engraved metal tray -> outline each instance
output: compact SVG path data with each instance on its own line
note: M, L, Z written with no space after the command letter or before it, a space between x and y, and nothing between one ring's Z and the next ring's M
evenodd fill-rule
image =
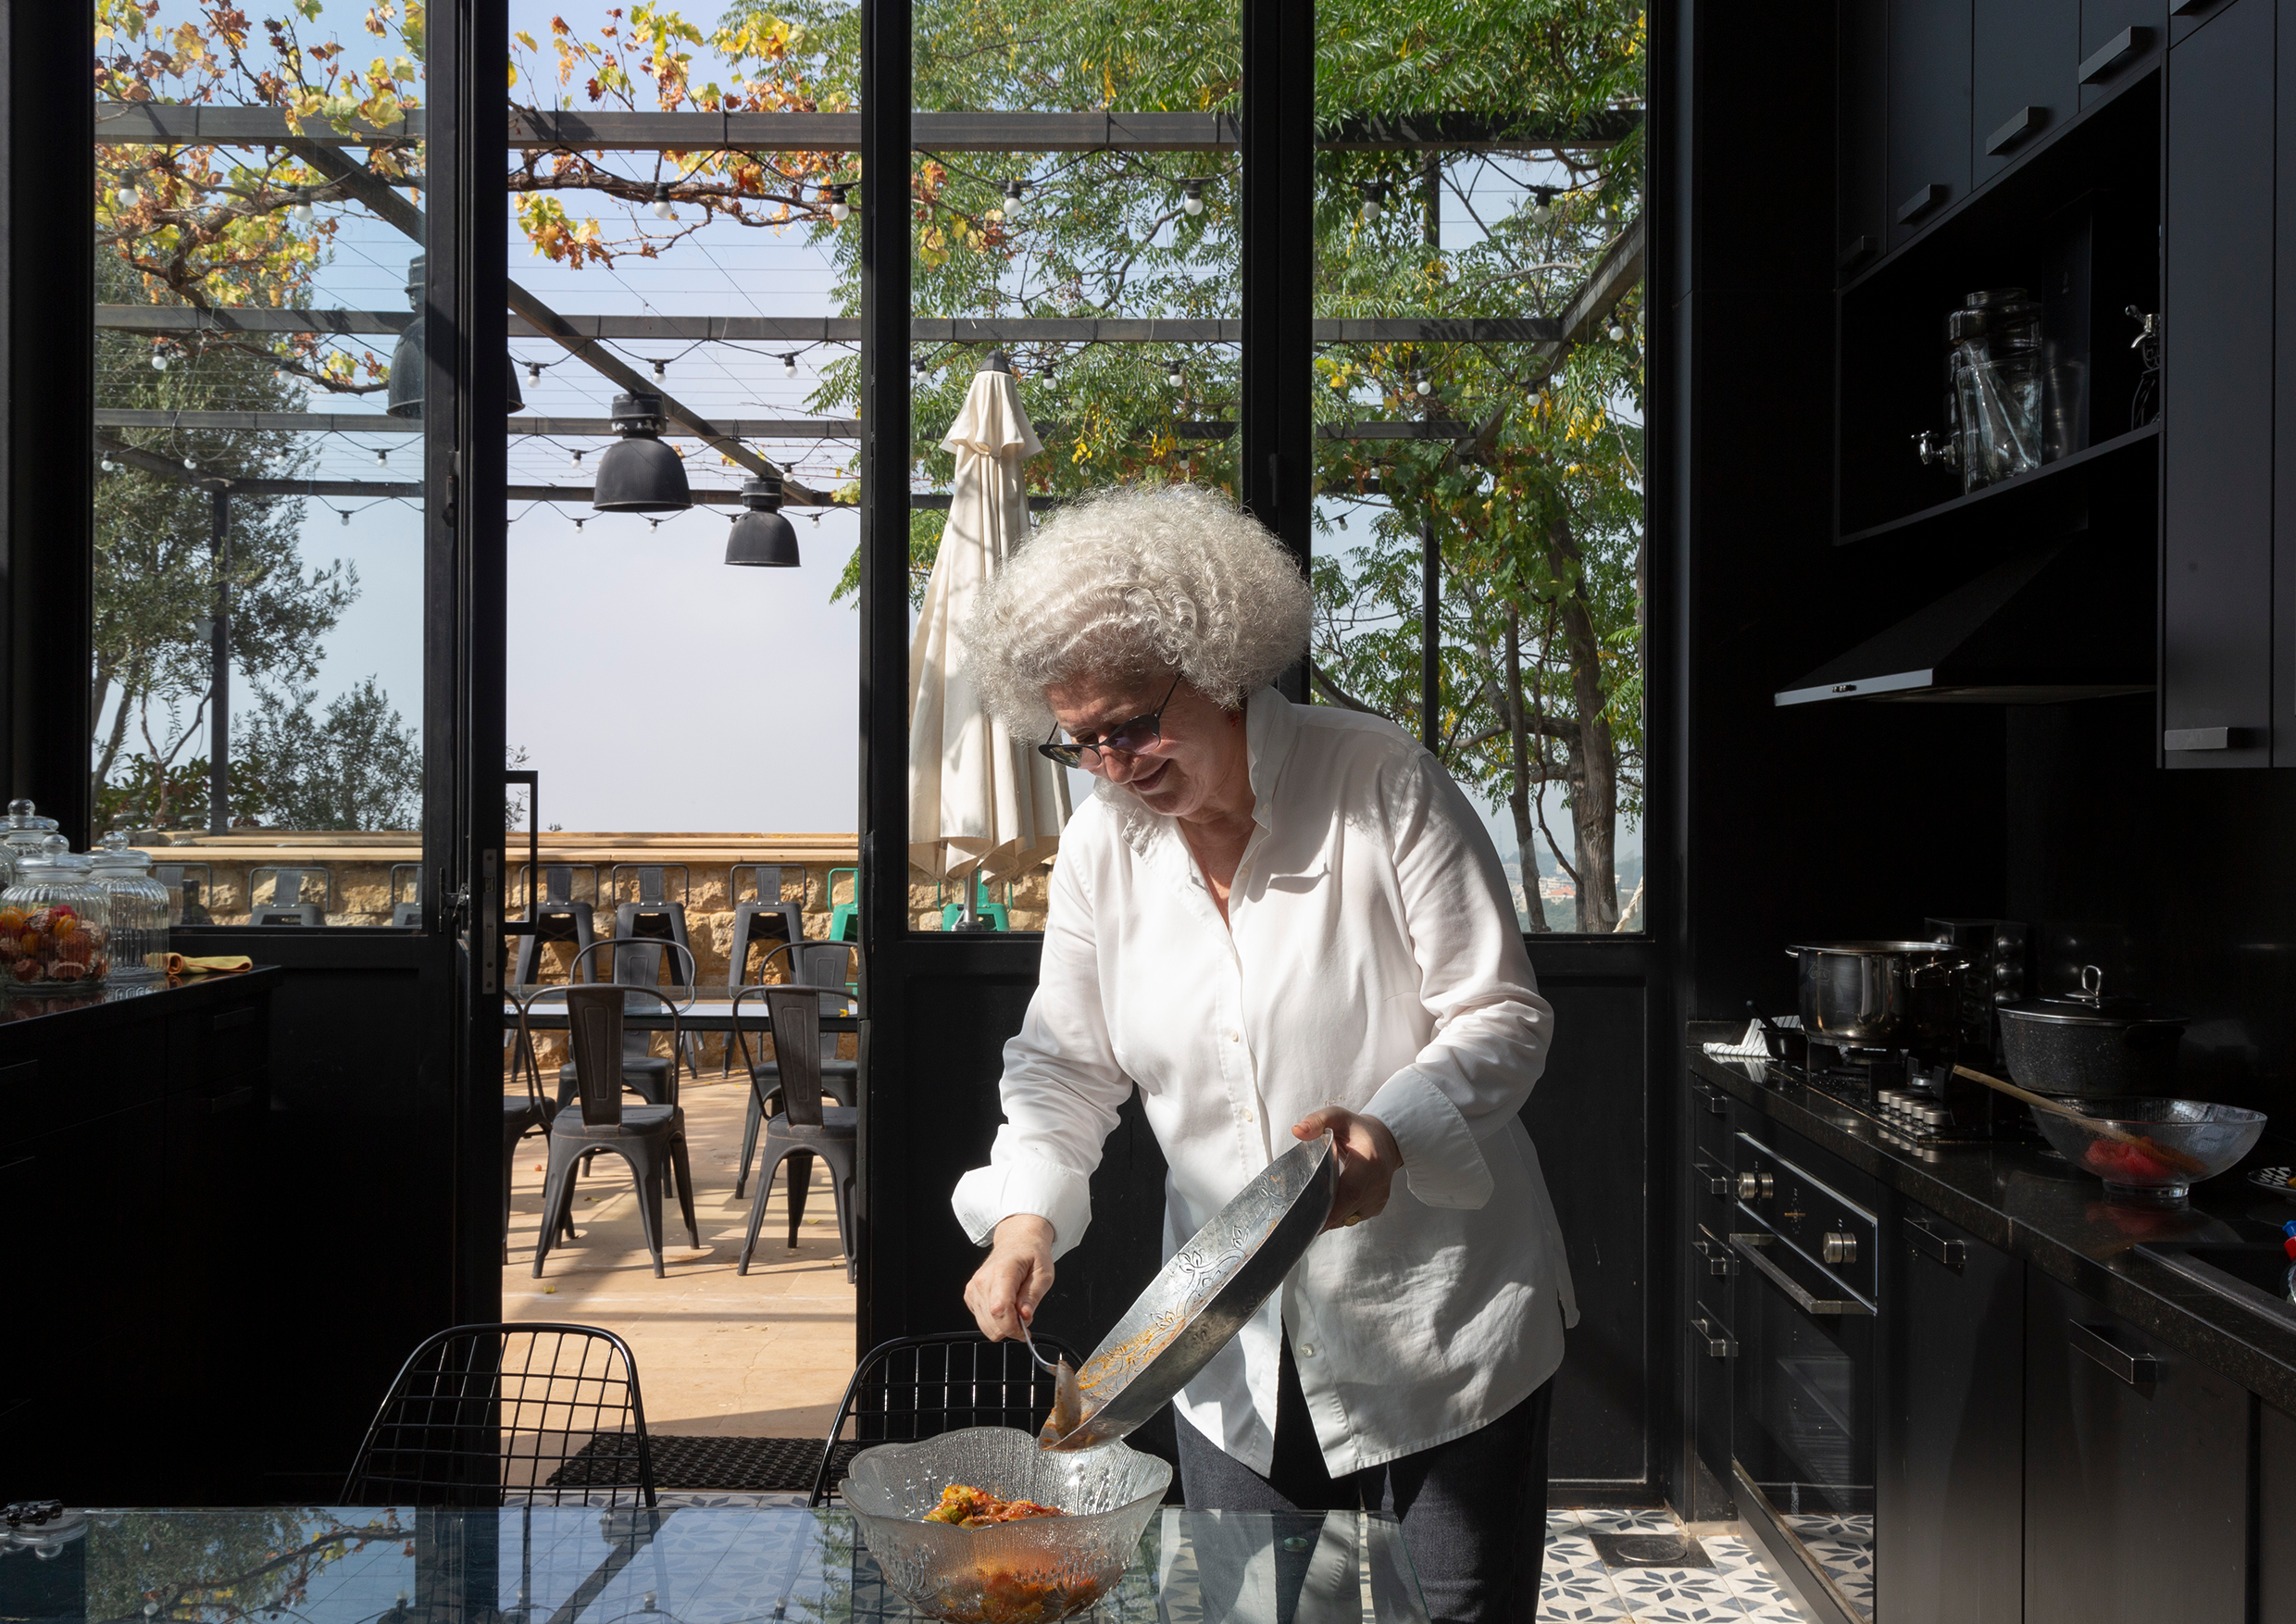
M1266 1168L1175 1254L1077 1373L1085 1410L1084 1421L1048 1448L1078 1450L1124 1436L1167 1404L1246 1323L1278 1287L1323 1228L1330 1210L1340 1164L1329 1134L1297 1145Z

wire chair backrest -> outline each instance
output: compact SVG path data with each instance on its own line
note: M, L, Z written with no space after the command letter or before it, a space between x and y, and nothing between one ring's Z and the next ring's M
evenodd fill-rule
M809 1503L821 1505L831 1484L827 1481L837 1443L849 1419L863 1443L909 1442L967 1427L1000 1426L1036 1431L1049 1412L1054 1399L1053 1378L1036 1366L1026 1347L1016 1340L992 1343L976 1332L953 1332L897 1339L881 1343L866 1355L847 1387L830 1430ZM1067 1360L1073 1369L1082 1363L1072 1348L1051 1335L1032 1332L1035 1347L1048 1358Z
M570 1324L538 1322L463 1325L437 1333L420 1344L400 1370L368 1430L341 1492L341 1504L365 1506L517 1504L655 1505L656 1493L637 1372L627 1343L607 1330Z

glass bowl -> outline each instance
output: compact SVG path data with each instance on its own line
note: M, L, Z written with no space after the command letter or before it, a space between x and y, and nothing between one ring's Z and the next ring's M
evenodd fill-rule
M2181 1203L2191 1185L2228 1170L2252 1148L2267 1119L2263 1113L2223 1105L2169 1098L2115 1098L2103 1100L2062 1102L2086 1118L2138 1137L2142 1143L2131 1145L2098 1133L2082 1122L2034 1107L2031 1114L2047 1139L2068 1161L2103 1179L2108 1199L2148 1205ZM2190 1158L2180 1166L2175 1156Z
M1127 1568L1171 1480L1171 1465L1115 1442L1070 1454L1040 1450L1034 1434L1008 1427L962 1429L916 1443L881 1444L857 1453L840 1489L888 1583L928 1616L962 1624L1046 1624L1085 1611L1113 1586ZM1069 1514L971 1529L922 1520L951 1483L978 1487L1003 1498L1027 1498Z

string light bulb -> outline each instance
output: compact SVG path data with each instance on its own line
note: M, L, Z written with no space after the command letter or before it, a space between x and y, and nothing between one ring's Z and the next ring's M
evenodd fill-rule
M288 211L291 219L298 224L311 224L315 219L315 209L307 194L298 195L297 201L291 206Z
M378 447L375 454L377 465L381 467L387 467L388 457L388 448Z
M651 364L654 377L658 381L666 376L667 360L656 357Z
M1168 386L1176 390L1182 388L1185 382L1184 371L1176 363L1167 374Z
M122 184L116 194L116 200L121 208L133 208L140 206L142 199L140 193L131 181Z
M196 457L193 456L186 456L182 460L182 466L188 471L195 471L199 466Z
M1613 343L1623 342L1627 336L1627 331L1622 323L1614 321L1607 330L1607 336Z
M530 361L527 364L530 382L539 383L542 374L542 364L537 361Z
M648 519L650 530L658 531L661 521L657 518L651 518Z
M1530 218L1535 224L1544 225L1550 222L1554 216L1553 201L1555 195L1554 189L1541 187L1534 192L1534 205L1530 211Z
M1183 182L1181 206L1185 214L1193 217L1199 216L1203 213L1204 206L1204 181L1197 179L1192 179Z
M578 532L582 530L586 522L586 517L577 517L574 520L574 526Z
M154 370L164 372L168 369L168 359L164 353L155 351L151 357L151 365Z
M570 458L570 467L579 473L582 468L584 454L583 450L577 448L572 451Z
M1415 384L1416 393L1422 397L1430 395L1433 390L1431 379L1424 369L1417 373Z
M674 211L670 199L668 183L659 182L654 189L651 209L656 218L666 220L674 219Z
M786 353L781 357L784 378L794 380L798 375L797 358L795 353Z
M338 510L341 523L344 528L348 527L352 517L349 510Z
M1362 200L1361 214L1365 222L1371 223L1380 218L1389 195L1385 182L1365 182L1358 186Z
M1021 220L1026 211L1023 182L1016 177L1007 181L1004 189L1003 216L1007 222L1017 223Z
M117 471L118 466L107 455L101 459L100 466L102 471L107 474Z
M846 183L839 183L830 186L830 216L834 222L841 224L849 219L852 211L848 199L850 185Z

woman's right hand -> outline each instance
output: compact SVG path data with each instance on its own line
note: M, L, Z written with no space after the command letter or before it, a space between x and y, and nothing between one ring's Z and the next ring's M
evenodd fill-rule
M1052 1254L1055 1231L1048 1220L1036 1215L1014 1214L998 1222L989 1255L966 1287L965 1300L984 1336L993 1342L1019 1336L1054 1280Z

